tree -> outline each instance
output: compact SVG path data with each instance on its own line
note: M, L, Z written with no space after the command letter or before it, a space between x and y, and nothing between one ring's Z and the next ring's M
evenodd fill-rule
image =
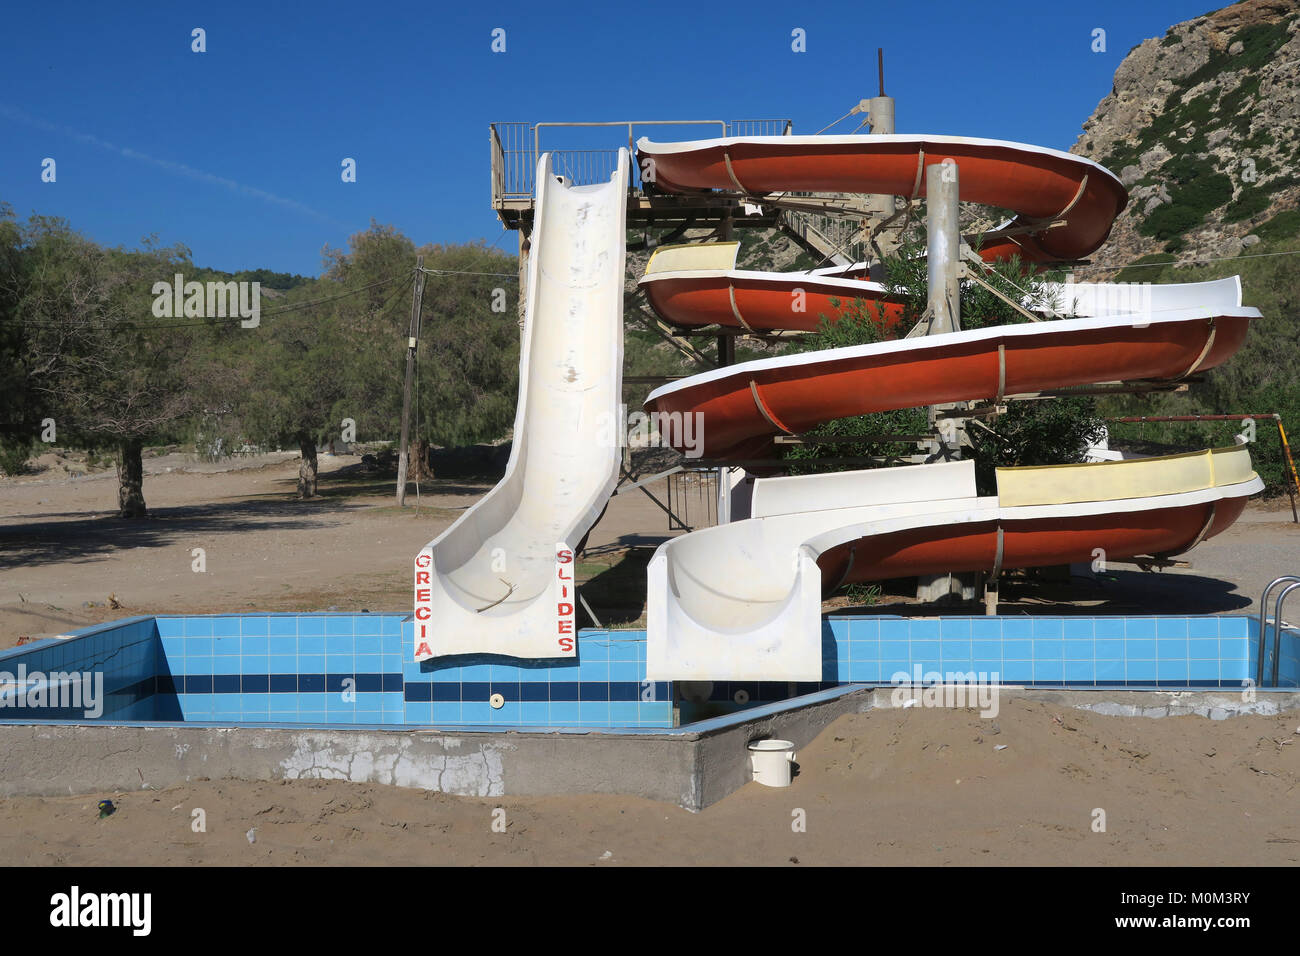
M195 345L206 337L205 320L159 319L152 312L154 285L190 268L189 253L184 247L156 248L149 241L142 250L104 249L77 233L62 219L34 216L20 229L21 270L14 280L29 400L50 410L60 439L78 441L91 447L112 446L118 451L119 515L140 518L147 512L143 492L142 444L149 438L167 435L186 420L194 409L190 360Z

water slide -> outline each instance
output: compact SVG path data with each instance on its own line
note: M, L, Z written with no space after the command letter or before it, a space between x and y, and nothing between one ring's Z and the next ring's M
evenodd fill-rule
M1184 455L1095 464L998 469L998 494L978 496L973 461L962 461L877 470L755 480L750 518L686 534L662 544L648 566L647 678L654 680L822 680L822 595L843 583L926 573L986 571L1158 554L1177 555L1225 529L1239 516L1248 497L1264 489L1243 446Z
M658 680L820 680L822 671L822 595L847 582L932 573L987 571L1125 557L1180 554L1229 526L1262 485L1243 447L1162 458L997 470L997 494L977 494L973 461L753 481L747 518L685 535L660 545L648 568L648 677ZM661 424L691 415L704 457L738 463L772 457L775 436L802 432L826 421L871 412L1007 396L1102 382L1175 381L1221 364L1237 351L1258 311L1242 306L1238 280L1147 287L1066 283L1049 290L1068 317L761 359L696 375L655 389L645 402L671 440L687 430ZM1013 143L960 137L884 135L732 138L673 144L639 143L639 161L659 190L677 193L720 190L756 199L792 190L924 196L926 166L952 158L960 170L961 199L1013 210L1016 217L979 250L986 260L1018 255L1030 264L1077 260L1100 248L1128 195L1115 176L1094 162L1066 153ZM737 271L734 251L677 248L649 266L641 284L658 314L676 325L716 324L772 330L816 327L789 306L797 288L820 307L848 297L875 302L887 320L892 306L883 288L836 270L788 275Z
M576 655L574 549L599 516L615 486L618 476L626 232L626 204L629 170L627 150L619 150L617 169L607 184L575 187L552 172L549 154L540 157L536 178L536 202L520 363L519 398L511 452L502 481L418 554L414 562L415 660L467 653L499 654L525 658L570 657Z

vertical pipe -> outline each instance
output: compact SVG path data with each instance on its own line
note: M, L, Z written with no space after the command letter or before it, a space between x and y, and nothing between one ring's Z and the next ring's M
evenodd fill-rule
M929 306L933 313L928 334L960 331L958 262L960 238L958 226L959 186L958 166L954 163L937 163L926 167Z

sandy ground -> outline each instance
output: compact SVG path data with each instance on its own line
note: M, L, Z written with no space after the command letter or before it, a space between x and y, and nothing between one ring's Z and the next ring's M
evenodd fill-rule
M699 814L644 800L607 796L536 798L470 798L332 781L258 782L200 781L162 791L0 800L0 864L98 865L640 865L1294 865L1300 861L1300 822L1294 811L1300 760L1297 718L1240 718L1216 723L1193 717L1153 719L1104 717L1028 701L1007 701L995 721L964 710L896 710L841 717L799 756L799 773L788 790L750 784ZM109 795L120 810L99 820L96 800ZM202 809L206 832L193 831L196 809ZM1104 833L1092 829L1099 809L1104 811Z
M799 755L800 773L789 791L750 785L699 815L647 801L614 797L485 800L328 781L291 782L201 781L161 791L0 800L0 863L449 864L1108 864L1293 864L1300 860L1300 828L1293 811L1300 760L1300 717L1139 720L1053 712L1040 703L1010 702L994 724L966 711L896 711L844 717ZM219 466L199 466L173 455L146 460L145 492L152 517L135 523L113 518L117 487L112 470L69 478L58 468L0 483L0 645L135 613L316 609L402 609L408 604L409 557L489 488L488 482L435 481L422 488L419 508L395 509L390 483L362 474L355 458L321 458L321 498L306 503L294 500L297 461L286 454ZM1098 580L1006 586L1004 614L1144 608L1149 611L1242 612L1274 575L1294 570L1300 532L1283 502L1252 505L1238 525L1190 554L1190 567L1151 575L1116 565ZM667 517L637 493L617 496L589 541L589 553L612 563L630 547L650 548L667 534ZM121 812L100 821L94 805L111 795ZM193 809L206 810L207 833L191 831ZM1092 832L1093 809L1106 810L1107 832ZM503 834L490 828L498 806L509 824ZM205 550L206 571L192 570L194 548ZM796 810L805 811L806 832L792 830Z

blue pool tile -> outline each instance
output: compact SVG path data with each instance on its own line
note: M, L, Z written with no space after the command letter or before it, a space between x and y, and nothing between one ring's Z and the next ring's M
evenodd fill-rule
M1001 641L979 639L971 641L971 654L974 659L1001 659L1003 650L1003 646Z
M1248 616L1234 615L1224 615L1217 618L1219 626L1219 634L1220 638L1231 637L1245 637L1256 636L1258 631L1258 618L1253 619Z
M911 653L911 647L910 642L904 640L882 639L879 643L879 654L881 660L908 660Z
M326 635L324 641L326 655L354 655L356 650L355 639L351 634Z
M526 701L520 705L520 722L525 725L538 726L546 726L549 722L549 707L546 702Z
M267 617L258 615L260 616L244 616L240 618L240 633L244 636L266 636L268 633L269 622Z
M160 645L165 657L169 659L185 657L186 639L183 637L164 637L160 639Z
M1158 639L1169 638L1186 638L1188 634L1188 622L1186 618L1176 617L1162 617L1156 619L1156 635Z
M1035 660L1034 665L1034 682L1061 682L1064 678L1064 663L1059 660Z
M910 619L910 625L908 635L913 644L920 641L937 641L940 637L940 621L936 619L914 619Z
M1075 639L1067 638L1064 642L1064 658L1068 661L1090 661L1094 658L1095 650L1094 641L1090 639Z
M976 640L993 640L1000 641L1003 636L1002 619L995 617L984 617L971 620L972 638Z
M996 681L1002 679L1002 662L997 659L985 659L977 658L972 661L972 669L978 674L986 675L985 679L992 681Z
M264 655L269 653L269 638L265 636L245 636L241 639L240 646L240 653L243 655Z
M213 672L213 663L215 659L213 657L187 656L184 660L184 673L188 675L191 674L202 674L211 675Z
M299 652L298 639L294 636L270 636L267 641L267 653L274 655L295 655Z
M1189 642L1188 639L1157 639L1157 659L1166 660L1179 659L1186 660L1189 655Z
M972 641L968 638L954 637L950 638L946 636L941 640L942 657L946 660L950 658L970 658L972 651Z
M1027 618L1002 618L1002 633L1005 642L1014 639L1024 639L1031 638L1033 634L1033 622Z
M324 634L328 636L352 636L355 630L354 621L350 615L331 615L324 618Z
M920 660L928 660L939 661L941 657L941 642L937 640L913 640L911 644L910 658L915 661Z
M281 674L297 673L298 667L298 660L296 655L291 654L287 655L270 655L267 659L267 672Z
M550 721L552 725L561 727L570 726L577 726L579 722L579 704L575 701L558 702L553 699L549 706L550 710Z
M159 616L155 620L159 638L184 637L184 618L175 616Z
M911 663L907 660L895 660L881 660L880 665L880 677L882 681L903 683L912 681L912 672Z
M1192 660L1188 662L1188 677L1192 680L1218 680L1220 676L1220 665L1218 659L1214 660Z
M1045 618L1033 618L1033 625L1032 636L1036 639L1061 639L1064 635L1064 621L1060 618L1043 617Z
M491 724L503 724L516 725L521 722L521 704L517 701L506 701L501 707L491 711Z
M184 638L185 646L184 652L186 657L209 657L213 656L214 640L211 636L201 637L188 637Z
M889 641L901 641L906 642L909 638L909 622L904 619L886 619L879 622L880 638L882 642Z
M294 615L276 615L268 618L268 634L273 637L278 636L296 636L298 632L298 618Z
M1094 663L1090 660L1069 660L1064 663L1064 680L1072 682L1091 681L1095 679Z
M323 710L319 711L309 711L300 709L297 722L305 724L318 725L322 725L328 722L326 713Z
M1221 637L1219 641L1219 657L1223 660L1243 660L1253 657L1256 645L1255 641L1244 638L1225 638Z
M1127 639L1125 643L1126 660L1155 660L1157 647L1155 639Z
M1186 659L1174 660L1161 660L1157 663L1157 679L1161 681L1178 680L1187 680L1189 673L1189 665Z
M609 703L604 701L584 701L579 703L579 724L590 725L595 724L602 725L609 723Z
M184 628L185 637L213 637L213 619L205 617L189 617L185 619Z
M1154 618L1126 618L1125 623L1125 636L1130 642L1135 639L1141 640L1154 639L1156 635L1156 622Z
M1033 653L1032 640L1011 639L1003 641L1002 654L1003 659L1007 661L1028 661L1033 659Z
M1094 636L1094 622L1090 619L1066 618L1063 625L1063 636L1068 640L1081 640L1086 639L1091 641Z
M1126 631L1126 620L1121 617L1106 617L1095 619L1093 623L1094 629L1094 635L1098 640L1105 639L1124 639Z
M1187 620L1187 635L1191 638L1217 638L1219 634L1219 621L1213 617L1192 617Z
M881 680L880 673L880 665L878 661L853 661L850 665L846 680L853 682L877 682Z
M1060 639L1041 639L1035 638L1032 642L1032 654L1034 660L1062 660L1064 652L1064 641Z
M1097 660L1095 667L1095 675L1098 683L1122 683L1126 678L1125 663L1121 660Z
M322 636L299 636L297 643L297 653L300 655L324 655L326 651L326 638Z
M1124 642L1122 638L1106 639L1098 638L1094 643L1094 655L1097 660L1124 660Z
M492 723L492 707L485 701L463 701L460 706L460 724L486 725Z
M213 637L224 637L228 636L239 637L241 633L241 620L239 615L220 615L212 618Z
M415 699L431 699L435 702L442 702L461 701L463 697L461 683L437 682L438 683L406 684L408 698Z
M972 619L967 617L947 617L939 619L940 638L946 642L948 639L969 640L972 636Z
M875 619L855 620L850 621L850 641L856 641L863 640L878 641L880 634L880 621Z
M638 652L638 642L627 639L618 639L612 642L610 650L610 661L637 661L641 656Z

